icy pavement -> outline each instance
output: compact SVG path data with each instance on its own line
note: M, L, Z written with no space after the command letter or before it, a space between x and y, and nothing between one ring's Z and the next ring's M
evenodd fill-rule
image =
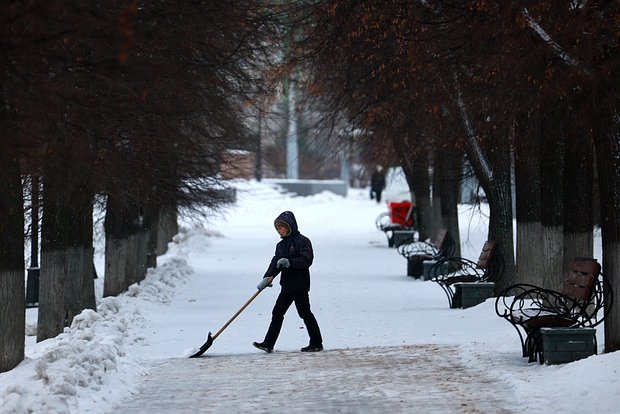
M254 353L239 355L208 355L195 359L171 359L159 361L145 378L140 394L113 412L120 414L153 413L354 413L512 413L510 407L518 407L515 396L505 384L461 364L454 346L412 345L410 346L327 350L319 353L308 354L297 352Z

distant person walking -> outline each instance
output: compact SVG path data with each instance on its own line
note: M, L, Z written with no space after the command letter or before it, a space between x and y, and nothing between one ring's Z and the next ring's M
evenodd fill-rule
M257 287L260 291L269 286L270 278L281 272L280 284L282 289L273 308L271 322L262 343L254 342L255 347L269 353L272 352L282 326L285 315L290 306L294 302L298 313L304 322L309 336L309 346L301 348L301 352L317 352L323 350L322 336L316 319L311 311L309 302L310 276L309 268L313 261L313 248L310 240L299 232L297 222L292 212L286 211L278 216L273 223L281 239L276 246L274 255L262 280Z
M377 166L371 177L371 192L370 197L376 199L377 203L381 203L381 195L384 189L386 184L385 177L382 166Z

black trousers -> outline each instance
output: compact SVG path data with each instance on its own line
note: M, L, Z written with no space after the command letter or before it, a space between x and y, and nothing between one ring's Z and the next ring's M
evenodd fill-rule
M381 198L382 190L375 190L375 196L377 203L379 203L381 202Z
M290 293L281 292L277 299L272 312L272 319L263 343L268 346L273 347L275 344L280 332L284 320L284 316L292 303L294 302L298 313L300 317L304 322L309 336L311 345L322 345L322 338L318 324L310 308L309 297L308 292Z

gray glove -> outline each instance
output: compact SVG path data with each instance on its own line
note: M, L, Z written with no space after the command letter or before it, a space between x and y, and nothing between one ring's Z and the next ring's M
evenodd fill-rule
M288 268L290 267L290 263L288 259L286 258L282 258L277 261L277 268Z
M272 285L270 282L271 277L264 277L261 282L257 285L257 289L260 291L261 291L267 287L272 287Z

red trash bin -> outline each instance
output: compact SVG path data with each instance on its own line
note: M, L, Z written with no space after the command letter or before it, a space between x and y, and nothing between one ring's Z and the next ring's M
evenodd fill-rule
M407 227L412 227L414 223L413 218L413 214L410 214L412 207L412 203L408 201L404 201L402 202L388 202L388 208L391 222L394 224L398 224Z

